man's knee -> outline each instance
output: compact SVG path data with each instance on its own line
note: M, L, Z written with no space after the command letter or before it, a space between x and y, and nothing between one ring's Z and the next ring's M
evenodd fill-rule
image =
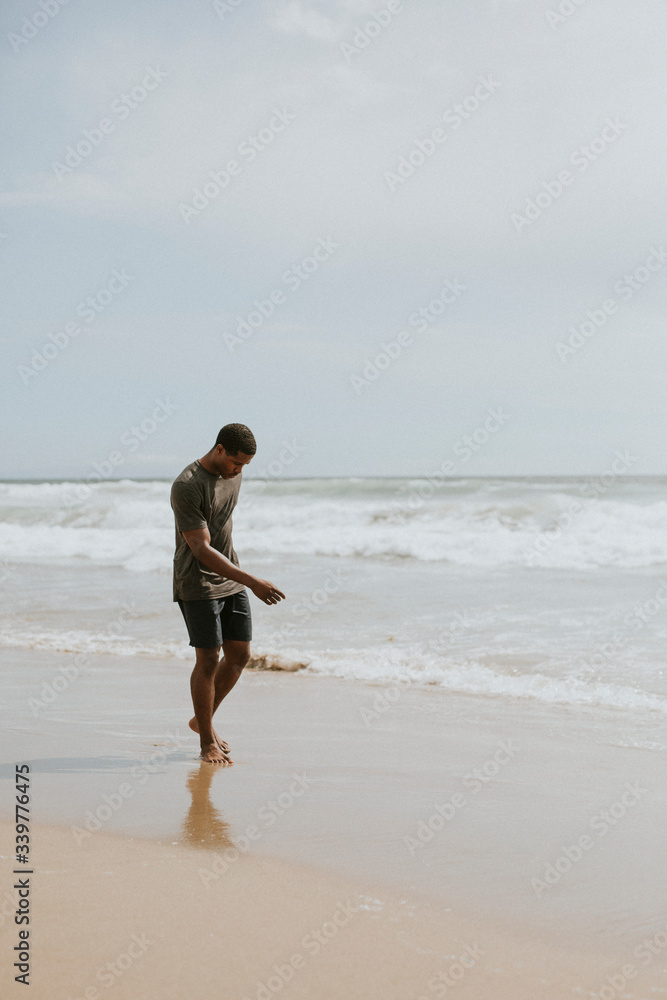
M250 659L250 652L249 643L239 643L227 646L223 646L223 651L225 663L240 671L247 665Z
M219 648L203 649L205 648L197 648L196 653L196 668L207 676L212 676L216 672L219 661Z
M237 669L242 670L249 663L250 659L250 650L245 650L239 654L236 661Z

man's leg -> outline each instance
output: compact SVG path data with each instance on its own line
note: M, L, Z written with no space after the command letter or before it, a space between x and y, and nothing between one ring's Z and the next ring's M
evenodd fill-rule
M232 763L227 752L222 749L215 740L212 724L215 694L215 682L218 666L219 648L196 648L196 661L190 682L193 705L198 729L200 735L201 755L202 760L212 763Z
M222 701L234 686L240 677L243 669L247 664L250 658L250 642L235 640L223 640L222 649L224 655L220 658L215 678L215 686L213 712L214 714Z
M214 681L214 690L213 715L222 701L235 685L250 658L250 642L235 640L223 640L222 648L223 656L218 660ZM229 745L219 737L216 731L212 728L214 740L225 753L229 754ZM196 732L200 732L196 716L190 722L190 727ZM208 652L204 650L200 652Z
M250 642L252 638L252 620L250 604L247 591L243 590L226 599L220 615L222 654L216 675L213 711L214 713L222 701L234 687L250 658ZM228 751L228 745L218 738L218 744Z

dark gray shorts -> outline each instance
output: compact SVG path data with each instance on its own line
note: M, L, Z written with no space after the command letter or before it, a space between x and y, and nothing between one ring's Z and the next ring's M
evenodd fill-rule
M251 610L247 591L243 590L228 597L190 601L177 600L187 626L191 646L198 648L216 648L222 645L223 640L251 641L252 634Z

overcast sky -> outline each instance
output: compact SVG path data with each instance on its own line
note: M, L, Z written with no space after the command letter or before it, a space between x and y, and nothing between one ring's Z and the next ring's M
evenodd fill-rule
M210 448L221 425L237 420L252 427L260 448L247 474L281 466L282 475L424 475L452 459L457 474L596 474L609 467L617 450L631 452L633 473L665 473L667 253L664 119L667 15L664 0L412 0L232 0L154 3L44 0L17 0L2 10L5 169L0 220L3 271L2 478L85 477L107 462L114 478L170 478ZM473 436L470 458L460 441Z

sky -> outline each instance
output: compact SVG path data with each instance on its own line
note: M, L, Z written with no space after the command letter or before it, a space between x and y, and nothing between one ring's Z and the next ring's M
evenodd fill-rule
M171 478L211 448L220 427L232 421L250 425L259 444L247 476L422 476L440 469L459 475L597 475L623 454L630 474L667 474L663 436L667 411L667 347L663 318L667 304L667 233L664 191L667 10L662 0L431 0L211 0L103 3L99 0L16 0L0 13L4 102L0 248L3 279L1 478Z

